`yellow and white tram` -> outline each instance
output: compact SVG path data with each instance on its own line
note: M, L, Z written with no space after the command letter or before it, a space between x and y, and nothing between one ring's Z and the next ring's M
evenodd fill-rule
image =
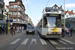
M42 19L40 21L37 25L37 30L40 34L42 37L47 38L60 38L62 34L61 19L61 14L60 13L52 12L47 12L42 15Z

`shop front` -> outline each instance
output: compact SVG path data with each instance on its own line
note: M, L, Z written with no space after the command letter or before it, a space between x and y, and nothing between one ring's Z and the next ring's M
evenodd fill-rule
M0 34L5 32L6 30L6 21L0 20Z

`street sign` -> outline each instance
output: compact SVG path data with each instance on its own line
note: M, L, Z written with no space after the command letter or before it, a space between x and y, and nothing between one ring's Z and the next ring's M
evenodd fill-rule
M10 18L10 22L13 22L12 18L11 20Z
M68 24L68 28L70 28L70 24Z
M6 20L6 22L13 22L13 20L11 18L10 20Z

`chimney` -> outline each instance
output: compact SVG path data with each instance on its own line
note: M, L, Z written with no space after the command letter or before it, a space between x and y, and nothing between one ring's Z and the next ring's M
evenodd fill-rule
M73 10L70 11L73 12Z
M62 4L61 7L62 9Z

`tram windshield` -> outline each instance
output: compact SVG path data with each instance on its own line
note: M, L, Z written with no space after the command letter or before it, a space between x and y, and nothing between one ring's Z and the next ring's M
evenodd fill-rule
M56 25L55 26L56 21L56 17L49 17L45 18L47 19L47 27L55 27Z
M61 27L61 19L56 17L44 17L44 24L43 22L44 25L42 26L47 27Z

